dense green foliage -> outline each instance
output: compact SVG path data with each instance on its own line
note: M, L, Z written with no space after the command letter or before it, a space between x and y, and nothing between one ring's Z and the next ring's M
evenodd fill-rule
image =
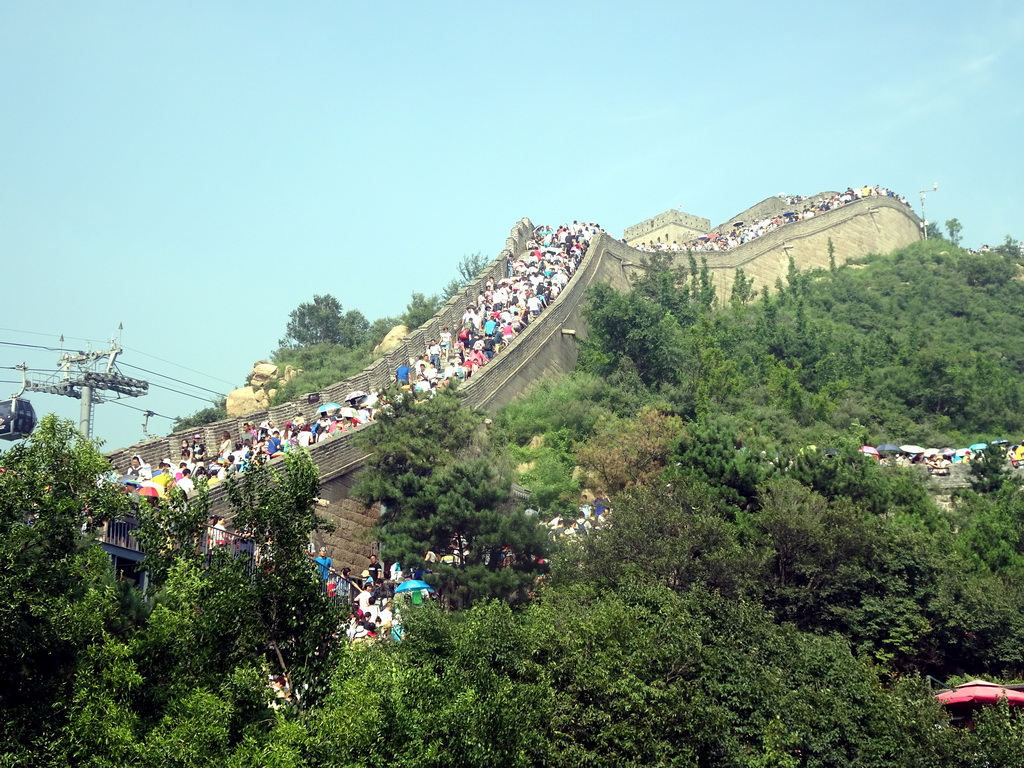
M126 511L126 497L95 486L104 461L68 424L46 419L32 439L0 459L0 630L3 636L0 765L181 766L726 766L740 768L1024 765L1024 725L1004 707L980 712L974 730L954 729L932 698L927 675L955 682L977 677L1006 681L1024 677L1024 488L992 455L972 467L973 486L939 506L925 477L909 468L885 467L856 451L863 442L962 443L1021 431L1022 313L1015 252L970 255L932 240L861 265L809 275L791 271L787 285L758 300L745 278L721 307L701 266L653 261L635 290L623 296L597 286L587 308L591 331L578 373L544 382L488 425L452 392L424 402L398 397L365 439L373 456L358 488L361 499L384 503L377 534L386 560L421 566L425 553L458 550L461 562L434 564L428 577L455 611L430 605L402 610L403 642L350 647L332 636L339 627L310 568L304 544L320 523L311 510L317 479L307 457L296 452L278 474L262 466L229 491L237 523L259 534L271 566L252 572L238 558L197 556L195 531L208 512L203 497L141 516L154 587L146 597L110 577L105 558L82 532ZM512 479L533 490L528 503L547 517L576 514L581 490L602 487L612 495L611 523L596 533L546 544L543 530L508 495ZM290 676L302 705L269 709L268 673Z
M934 445L969 444L974 438L1024 435L1024 346L1024 286L1014 252L967 253L940 239L916 243L888 257L870 257L862 264L821 275L790 270L789 282L755 303L737 300L717 312L702 282L704 273L691 267L692 278L681 286L679 274L654 261L632 292L621 296L600 285L594 290L587 319L592 330L585 357L586 367L603 377L636 376L648 388L671 400L687 416L720 409L772 423L796 441L809 425L843 431L858 423L866 429L862 437L874 444L894 439Z
M131 509L130 497L95 480L109 465L70 423L45 417L29 440L3 454L0 476L0 558L0 629L3 639L0 711L4 725L0 764L131 766L214 764L233 745L267 737L274 724L266 675L286 675L302 694L302 706L316 705L332 665L331 637L337 623L322 595L305 549L311 531L322 525L311 511L319 479L307 457L297 453L280 472L257 466L243 487L230 486L236 524L254 532L262 551L259 569L224 548L207 559L195 549L207 514L203 498L189 506L176 496L168 507ZM98 526L128 514L138 515L154 586L147 598L126 582L113 580L108 557L92 540Z
M500 456L488 442L486 432L479 429L483 417L462 406L457 391L444 389L436 398L418 402L411 393L397 393L380 415L374 428L361 434L362 446L371 454L354 493L368 503L378 502L382 505L377 532L386 561L399 561L407 571L428 566L427 553L432 551L439 557L450 555L454 562L431 564L433 572L427 577L448 605L465 606L478 598L494 597L522 603L542 568L540 561L545 549L544 537L534 520L517 510L509 495L509 480L499 464Z

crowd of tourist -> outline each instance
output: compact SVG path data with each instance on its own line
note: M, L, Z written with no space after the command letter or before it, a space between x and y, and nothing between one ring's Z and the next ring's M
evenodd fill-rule
M209 451L201 434L194 434L192 440L182 440L178 459L167 457L160 460L155 468L140 455L133 456L124 474L118 477L119 481L141 493L143 489L152 489L156 494L141 494L163 498L171 488L179 488L188 499L195 491L196 483L215 484L233 473L243 473L256 461L275 458L297 448L307 448L314 443L351 430L374 420L376 397L361 392L345 407L333 405L308 418L299 412L290 420L279 426L269 419L258 424L244 423L238 436L224 430L215 451Z
M556 228L537 226L522 257L508 260L504 279L488 280L473 302L468 303L457 328L444 327L437 338L430 339L422 353L396 368L395 377L398 387L427 394L450 384L453 379L466 380L487 364L529 326L560 293L575 272L595 234L603 231L597 224L574 222ZM162 498L175 486L188 497L194 493L197 483L215 484L233 473L243 473L256 461L276 458L292 450L307 447L373 422L381 402L379 393L351 392L342 404L321 405L316 414L308 417L300 411L292 419L279 425L268 419L257 425L245 422L238 436L224 430L215 451L207 448L200 433L181 441L179 458L162 458L155 468L140 455L133 456L128 467L118 479L130 489L152 498Z
M592 498L585 492L583 500L579 507L579 514L574 518L557 515L543 525L548 529L548 539L553 542L558 540L571 541L581 537L590 535L602 528L611 524L610 502L604 491L598 490ZM530 509L525 513L535 515L540 514L535 510Z
M876 185L857 188L849 187L846 191L829 197L820 197L815 199L780 195L794 209L771 217L750 222L734 221L727 232L711 232L684 243L642 243L637 249L647 252L667 251L724 252L753 240L786 224L807 220L815 216L864 198L882 196L896 199L909 207L909 203L904 196L898 196L887 188Z
M486 281L473 301L468 302L457 326L442 328L437 338L430 339L421 354L396 367L395 386L428 397L454 380L466 381L487 365L550 306L575 273L595 234L603 231L597 224L575 222L556 228L537 226L521 257L507 260L504 278ZM201 484L210 486L265 460L327 440L373 421L386 400L382 393L352 392L342 405L330 403L308 418L301 412L279 426L269 419L257 425L245 422L238 436L224 431L215 449L207 448L201 433L181 442L178 459L164 458L154 467L137 454L118 482L155 504L176 487L189 498ZM348 568L337 569L325 550L309 554L329 598L350 609L344 635L353 643L368 643L380 638L401 639L401 624L396 602L416 604L435 596L422 581L423 569L405 574L397 562L386 569L374 557L359 577ZM229 530L227 520L215 515L207 522L198 547L211 560L218 551L259 563L262 546L243 530ZM587 532L606 523L607 503L602 493L596 503L581 506L580 521L558 521L551 527L552 537ZM425 569L434 564L458 565L465 558L466 542L453 542L445 553L425 552ZM280 700L293 698L288 681L280 677L269 680ZM409 596L396 601L396 590Z
M860 452L876 458L882 466L918 466L926 468L930 474L940 476L949 475L951 468L957 465L968 465L983 458L989 460L994 457L1001 461L1006 461L1014 470L1024 465L1024 443L1011 444L1006 439L999 439L986 443L975 443L968 447L958 448L925 448L913 445L882 444L876 447L870 446L861 446Z
M430 339L422 355L398 366L394 375L400 387L427 393L449 385L453 379L467 380L486 365L532 323L566 286L586 252L594 235L603 230L596 224L575 222L554 229L546 226L538 227L526 245L526 251L520 259L508 259L505 278L487 281L473 303L468 303L457 327L444 327L437 338Z

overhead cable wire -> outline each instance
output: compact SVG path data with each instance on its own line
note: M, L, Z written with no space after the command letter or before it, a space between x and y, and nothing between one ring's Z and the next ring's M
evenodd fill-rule
M177 417L172 417L157 413L151 410L130 405L121 401L120 399L112 399L108 400L105 400L104 403L114 403L133 410L153 416L167 419L172 421L176 421Z
M151 354L140 350L128 347L124 347L124 349L149 357L189 372L199 374L228 385L234 388L234 383L211 375L202 371L196 370Z
M205 402L215 402L210 397L202 396L168 387L164 385L151 382L149 382L149 387L154 387L186 396ZM225 397L218 394L218 397Z
M63 352L68 350L57 348L39 345L4 341L0 341L0 344L10 346L26 348L39 349L47 351Z
M123 349L137 353L165 363L189 372L204 376L211 379L228 385L234 387L234 383L195 369L156 356L146 352L125 346ZM65 348L61 348L39 345L7 341L0 341L0 344L11 346L57 352L64 352L69 351ZM20 333L29 333L10 329L0 329ZM90 340L84 339L76 339L80 341L87 341L90 343L95 343ZM204 389L196 385L188 384L197 388ZM120 365L129 365L129 364L121 362ZM172 377L163 376L167 379ZM164 376L162 374L153 374L158 375ZM215 393L219 395L222 393Z
M0 366L0 370L25 370L26 372L43 373L52 374L61 373L62 371L57 369L39 368L27 367L23 368L19 366Z
M92 344L99 343L95 340L76 337L72 337L61 334L55 334L6 328L0 328L0 331L48 337L62 337L60 338L76 341L81 341Z
M192 387L196 389L211 393L220 397L226 397L223 393L193 384L190 382L178 379L134 365L126 363L120 363L121 366L141 371L146 373L164 378L177 383Z

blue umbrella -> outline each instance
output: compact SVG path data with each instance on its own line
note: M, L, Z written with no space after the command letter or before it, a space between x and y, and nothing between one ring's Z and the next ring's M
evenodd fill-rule
M975 443L968 448L972 451L986 450L989 446L985 443Z
M408 580L399 585L395 590L395 594L425 589L431 592L436 591L426 583L419 580Z
M339 410L342 407L336 403L328 403L319 407L318 412L323 413L327 413Z

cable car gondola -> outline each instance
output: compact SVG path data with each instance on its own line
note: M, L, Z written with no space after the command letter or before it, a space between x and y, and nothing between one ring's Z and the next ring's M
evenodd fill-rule
M28 436L36 426L36 415L33 407L28 400L18 397L0 401L0 439L11 441L18 440Z

